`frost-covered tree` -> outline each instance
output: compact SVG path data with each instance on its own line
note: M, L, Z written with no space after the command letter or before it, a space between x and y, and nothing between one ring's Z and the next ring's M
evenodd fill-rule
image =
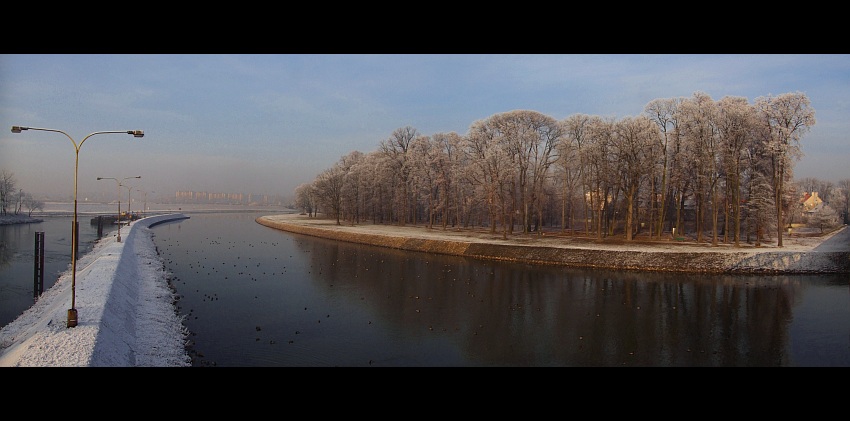
M338 162L332 167L320 173L314 182L317 200L321 207L327 211L323 212L330 217L336 219L336 224L341 225L343 205L342 200L345 171L342 165Z
M809 218L808 226L812 227L819 228L821 233L823 233L825 228L833 228L839 224L839 217L837 212L832 207L825 203L818 206Z
M451 138L452 142L456 142L452 156L454 180L453 194L457 203L458 215L457 225L465 227L477 225L476 216L487 214L482 210L487 209L486 196L477 194L480 189L478 181L479 167L475 164L474 157L467 148L469 144L469 136L458 136Z
M547 195L547 187L551 179L551 168L557 160L558 146L563 140L564 134L562 126L555 119L538 112L530 112L526 115L527 123L534 129L535 138L531 141L529 157L530 162L529 167L531 175L531 204L536 210L537 219L536 223L538 236L542 234L543 218L546 201L544 199Z
M657 214L656 235L660 236L663 230L663 223L666 216L668 194L671 168L671 158L676 158L671 148L671 143L675 144L675 138L678 134L678 108L684 98L667 98L650 101L644 108L644 114L656 123L661 134L658 138L658 147L661 163L656 173L653 177L653 186L657 185L658 205Z
M36 199L30 194L26 193L23 198L23 206L28 210L28 216L32 216L33 211L38 210L43 210L44 202Z
M843 179L838 182L837 186L842 195L839 201L832 201L836 206L837 210L839 210L843 217L842 221L846 224L850 222L850 178L846 178L848 179Z
M772 181L774 192L774 200L777 235L777 246L782 247L782 240L784 224L784 218L782 213L784 197L786 193L786 183L793 175L793 163L801 157L800 140L811 128L816 123L815 112L811 105L809 98L803 92L797 92L770 96L764 96L756 99L755 106L761 114L761 121L767 128L769 135L766 139L767 147L771 157Z
M504 134L501 130L502 125L498 118L493 117L474 122L465 138L463 151L469 156L473 171L467 172L474 182L477 189L476 194L483 198L487 206L491 232L495 232L497 223L501 223L504 239L511 228L513 217L514 204L511 199L515 198L516 174L519 170L514 163L513 156L506 144Z
M496 114L485 120L494 136L494 140L505 152L515 170L509 191L512 211L508 215L509 230L513 229L515 211L518 211L521 218L520 222L524 233L529 232L532 214L536 209L539 223L542 216L540 200L544 184L550 168L556 157L555 147L562 137L561 127L556 120L539 112L528 110L515 110L508 112Z
M439 173L439 162L443 159L438 155L442 152L430 136L419 136L410 143L411 157L411 173L414 196L418 202L423 202L427 220L427 227L432 229L436 217L437 207L440 203Z
M628 241L633 240L635 207L639 188L655 171L654 158L651 154L652 148L658 141L658 128L646 115L638 117L627 117L614 124L611 146L611 151L617 163L616 170L625 197L625 236Z
M561 121L563 138L557 145L557 159L555 163L555 180L556 194L560 196L561 210L561 230L573 227L575 214L572 204L583 175L583 169L582 156L579 152L585 143L587 129L591 116L584 114L574 114ZM588 215L587 206L584 204L583 215ZM580 189L578 193L584 193ZM582 199L580 203L586 203Z
M358 170L366 175L360 179L364 210L369 216L373 223L384 223L392 220L393 208L392 199L396 185L391 165L387 164L389 158L380 151L375 151L365 155L364 159L358 165Z
M8 208L14 204L13 197L15 193L16 184L16 180L13 173L4 169L0 174L0 214L5 215L8 213Z
M755 237L755 245L760 246L762 241L769 233L768 229L774 222L775 214L772 212L775 207L773 202L774 198L772 191L773 187L768 176L761 172L755 172L749 182L747 188L745 211L747 224L747 234L748 240L751 235Z
M680 106L685 99L681 97L672 119L672 128L670 132L669 157L669 172L670 179L668 192L669 198L669 204L675 213L671 226L671 230L674 234L681 235L685 233L684 214L686 201L692 194L694 182L693 171L693 165L694 159L692 149L689 145L688 139L683 135Z
M341 208L342 218L352 224L359 222L363 208L362 188L361 180L364 175L360 165L364 159L364 153L357 151L353 151L339 159L338 164L343 175L343 181L341 195Z
M789 225L799 222L796 218L802 209L803 205L800 201L807 193L812 194L816 193L821 201L828 203L832 206L835 211L839 213L844 195L840 187L831 181L824 180L814 177L808 177L800 179L796 179L790 184L789 190L796 195L791 197L791 203L792 207L795 211L789 212L788 221Z
M23 204L25 195L26 195L23 190L24 189L19 189L19 190L15 196L16 205L15 206L14 214L17 215L21 213L23 208Z
M611 151L613 128L616 123L614 118L595 117L589 122L586 146L580 151L581 159L586 165L586 200L593 216L593 226L599 240L603 235L603 224L605 211L613 216L613 206L612 206L617 164Z
M841 191L838 186L831 181L827 180L823 180L815 177L807 177L800 179L795 179L792 185L791 189L802 194L807 193L817 192L820 199L828 203L834 203L833 196Z
M412 218L410 194L412 179L411 173L412 169L411 163L410 144L415 138L419 136L419 132L414 128L410 126L407 126L396 129L389 138L381 142L380 149L387 159L386 163L390 165L390 169L394 176L393 178L396 184L394 203L397 207L395 213L398 223L403 226Z
M717 206L719 199L717 195L720 175L719 158L719 143L716 123L718 110L716 103L706 94L702 92L695 92L692 97L683 101L680 107L681 129L691 160L696 210L696 227L697 241L702 241L706 214L710 207L712 213L713 233L712 245L717 245Z
M749 244L754 235L756 246L760 246L762 240L770 237L771 227L775 222L773 186L771 182L771 156L767 148L767 142L761 140L768 135L765 125L759 124L754 129L755 140L746 151L745 165L746 165L742 196L743 197L742 216L745 226L746 240Z
M581 214L587 235L613 234L624 217L628 236L634 234L635 221L649 221L650 237L661 234L668 223L683 236L686 203L696 203L695 230L700 241L707 221L712 221L713 245L718 242L720 211L724 212L724 242L731 231L737 246L740 234L756 222L763 225L762 208L746 202L752 198L764 203L761 179L765 176L774 183L769 192L778 195L769 202L781 209L795 202L790 186L783 181L792 179L793 167L788 158L798 154L799 137L815 120L808 118L806 97L794 93L761 99L750 107L742 97L727 97L717 103L704 93L696 91L692 97L652 100L644 109L641 118L653 122L653 141L638 147L627 142L638 139L628 132L637 120L574 114L560 122L535 111L517 110L496 114L472 123L466 135L446 132L424 137L410 126L399 128L379 144L378 150L362 156L350 166L341 161L315 179L309 190L299 191L299 207L316 210L320 204L326 213L355 222L367 216L377 223L399 223L426 221L431 228L440 219L443 225L488 225L493 233L500 224L505 238L519 222L525 232L543 227L545 221L556 220L559 207L562 230L575 225L573 219ZM839 188L830 188L830 195L845 197Z
M295 192L295 205L297 209L299 209L311 217L315 216L316 206L315 200L314 187L312 183L303 183L296 187Z
M437 181L441 199L440 210L442 214L442 230L446 229L449 222L454 226L461 225L462 181L460 170L462 165L461 142L461 136L454 132L434 134L432 138L438 151L437 157L436 168L438 174Z
M730 216L733 224L731 230L735 247L740 246L742 185L745 168L746 153L756 138L753 131L756 124L756 117L755 110L748 102L746 98L727 96L718 101L719 111L717 126L720 140L722 165L725 172L726 188L726 194L729 206L724 206L726 226L724 233L728 233L729 229L728 224Z

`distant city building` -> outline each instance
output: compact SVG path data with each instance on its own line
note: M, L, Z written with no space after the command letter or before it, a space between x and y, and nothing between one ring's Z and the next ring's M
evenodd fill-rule
M277 205L279 206L284 204L284 200L281 196L260 194L229 193L213 192L177 191L175 194L175 203L188 204L219 204L242 205Z

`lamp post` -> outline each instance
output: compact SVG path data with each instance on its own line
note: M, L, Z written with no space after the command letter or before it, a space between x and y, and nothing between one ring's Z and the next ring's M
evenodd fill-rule
M115 180L117 184L118 200L118 214L117 218L118 226L117 242L121 242L121 216L120 203L121 193L120 188L123 186L122 181L129 179L137 178L141 178L141 176L135 176L131 177L126 177L120 180L116 178L108 177L97 177L97 180L110 179ZM129 192L128 194L128 201L129 199ZM129 202L128 204L128 210L129 208Z
M54 129L19 126L11 126L12 133L18 133L28 130L33 130L55 132L63 134L70 139L74 147L75 151L74 186L74 212L72 232L72 254L71 258L72 262L71 305L67 313L67 322L66 327L73 327L77 326L77 311L75 305L75 286L76 272L77 250L77 208L77 181L79 157L79 151L85 141L90 137L100 134L130 134L137 138L144 137L144 131L140 130L116 131L100 131L91 133L87 135L78 143L69 135L63 131Z
M131 191L133 187L128 185L122 185L127 188L128 188L128 201L127 212L128 216L127 219L128 226L130 225L132 220L132 216L130 208L131 204ZM135 178L141 178L139 177L141 176L137 177Z
M143 210L143 217L146 217L147 211L148 208L146 203L148 191L143 191L144 195ZM150 193L155 193L155 191L150 191Z

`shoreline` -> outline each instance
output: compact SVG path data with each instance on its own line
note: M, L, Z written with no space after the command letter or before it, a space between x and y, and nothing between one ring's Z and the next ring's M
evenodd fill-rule
M12 215L6 215L0 216L0 225L6 225L23 224L36 223L43 222L43 219L21 214L16 214Z
M428 228L422 225L397 226L365 223L357 225L336 225L336 221L296 214L264 215L255 219L257 223L274 229L335 240L413 251L454 255L479 259L582 268L664 272L734 274L797 274L850 273L850 230L845 226L823 236L783 238L784 247L754 247L750 245L737 248L730 244L711 245L667 240L640 241L599 240L559 235L514 234L503 240L502 234L473 230L444 229L440 227Z

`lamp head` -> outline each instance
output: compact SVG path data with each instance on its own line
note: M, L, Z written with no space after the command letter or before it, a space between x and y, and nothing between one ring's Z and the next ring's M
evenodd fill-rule
M141 138L144 137L144 131L142 130L130 130L132 131L127 131L128 134L132 134L133 136L137 138Z
M19 133L24 130L28 130L29 128L30 127L20 126L13 126L12 125L11 130L13 133Z

